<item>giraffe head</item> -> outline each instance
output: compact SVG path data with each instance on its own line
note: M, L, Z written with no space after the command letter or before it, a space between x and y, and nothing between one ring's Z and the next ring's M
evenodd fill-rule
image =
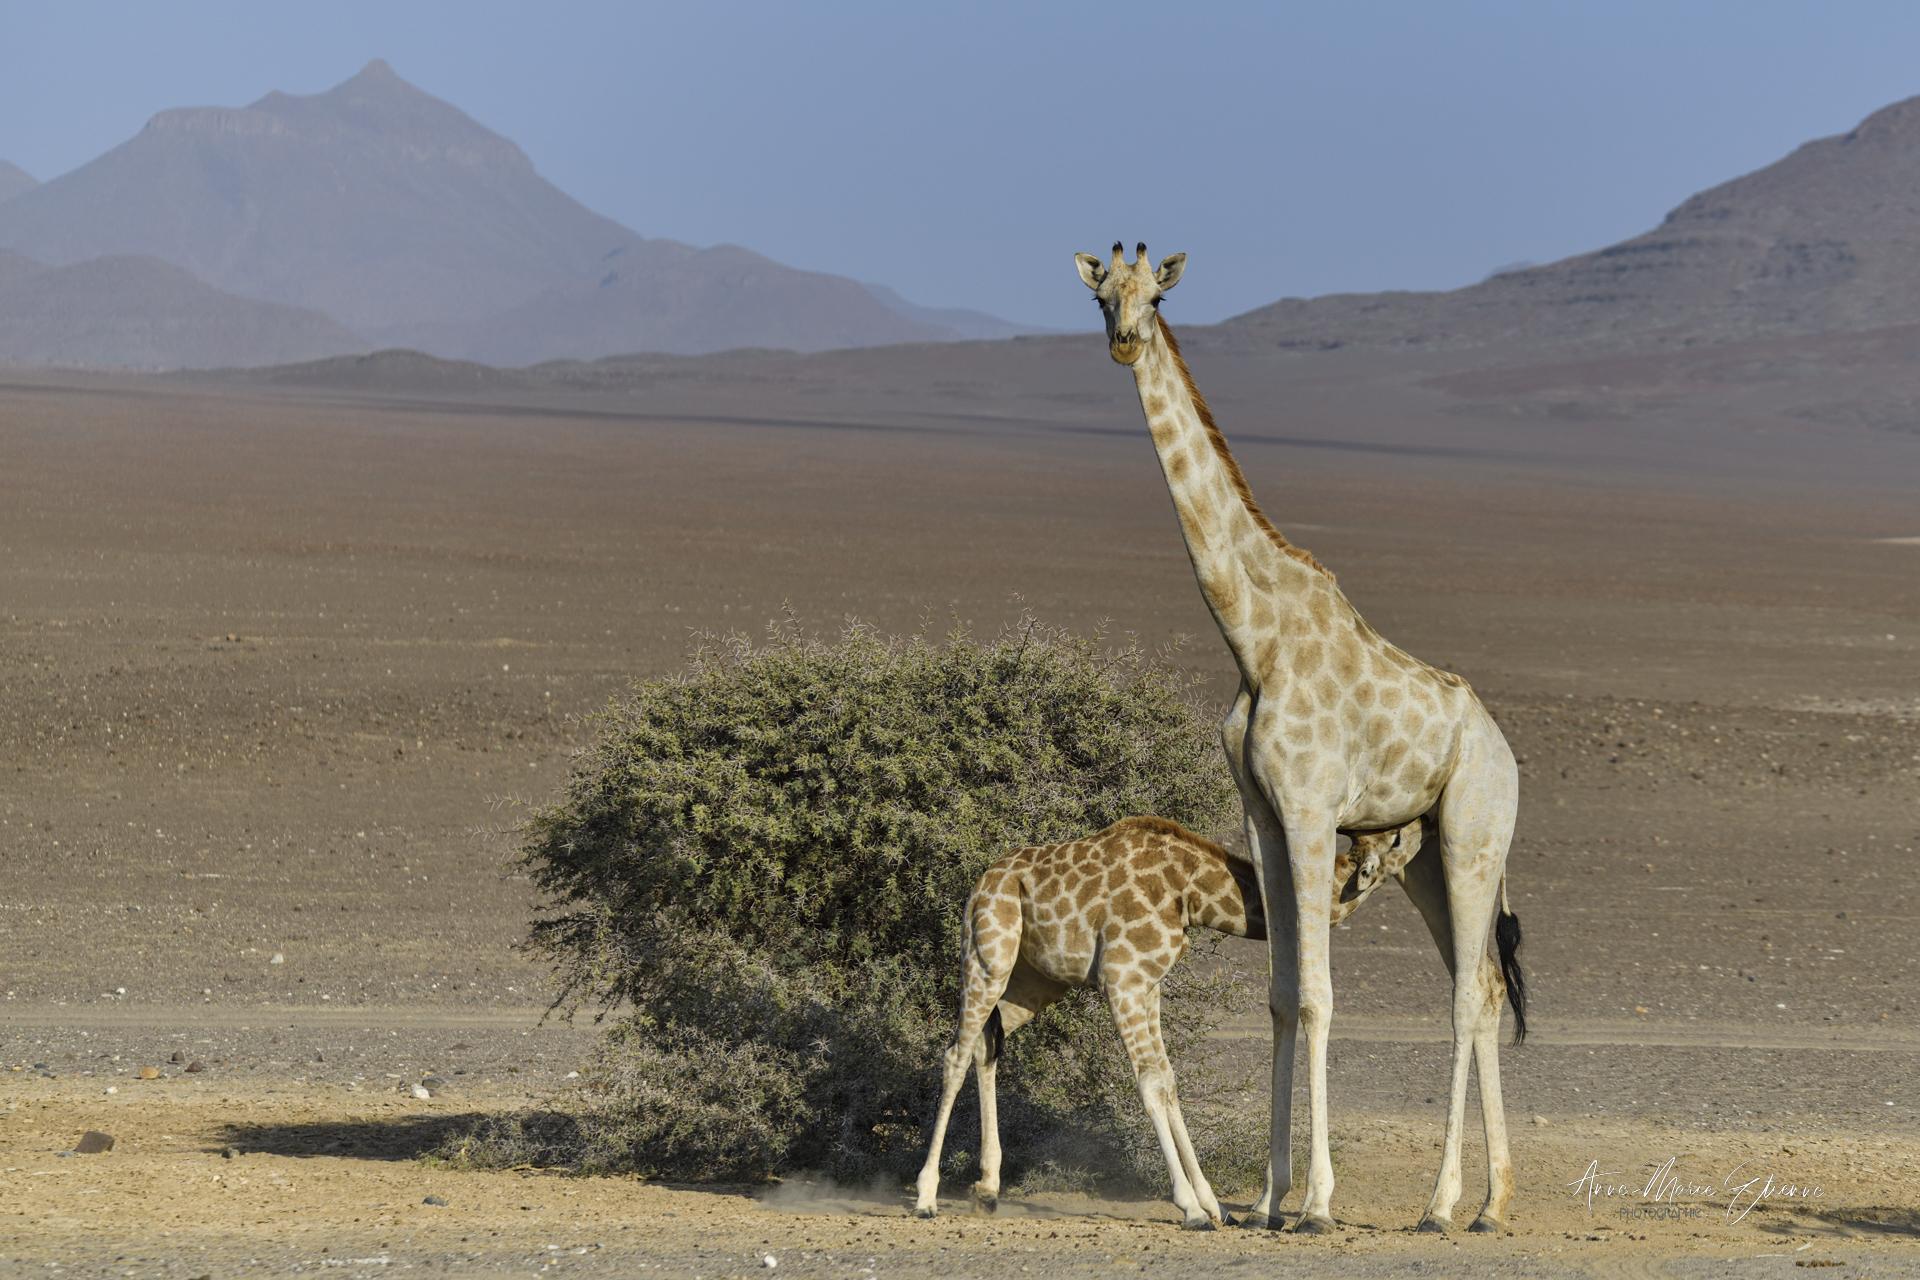
M1138 244L1134 263L1126 263L1122 242L1114 242L1110 263L1102 264L1096 256L1084 253L1076 254L1076 264L1082 281L1093 291L1105 321L1111 357L1120 364L1134 365L1157 335L1156 315L1159 299L1179 281L1184 269L1185 253L1177 253L1164 258L1157 270L1150 266L1145 243Z

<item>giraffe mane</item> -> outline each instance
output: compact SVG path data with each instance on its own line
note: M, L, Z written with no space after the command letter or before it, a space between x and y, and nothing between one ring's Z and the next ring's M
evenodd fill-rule
M1332 580L1335 575L1306 549L1292 544L1260 509L1241 470L1192 375L1170 326L1162 318L1157 324L1200 419L1210 445L1223 465L1234 489L1248 515L1281 552Z
M1146 833L1159 833L1189 842L1223 861L1232 861L1231 855L1220 845L1191 831L1176 821L1158 816L1144 815L1122 819L1112 824L1107 830L1131 830Z

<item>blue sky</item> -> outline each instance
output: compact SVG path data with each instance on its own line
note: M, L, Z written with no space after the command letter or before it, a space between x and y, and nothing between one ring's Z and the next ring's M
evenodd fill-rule
M887 283L919 302L971 306L1062 328L1092 324L1068 257L1122 239L1192 255L1175 314L1206 322L1291 294L1459 286L1515 260L1547 261L1647 229L1690 192L1770 162L1804 140L1846 130L1875 108L1920 92L1920 5L1884 3L1447 1L1243 5L796 3L126 3L0 0L0 155L46 180L131 136L153 112L172 106L245 103L272 89L316 93L382 56L402 75L517 141L558 186L644 234L741 243L793 264Z

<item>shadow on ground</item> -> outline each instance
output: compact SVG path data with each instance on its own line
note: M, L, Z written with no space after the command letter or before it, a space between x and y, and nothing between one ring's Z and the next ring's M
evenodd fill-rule
M1764 1230L1776 1234L1806 1234L1842 1238L1858 1238L1878 1236L1920 1237L1920 1209L1907 1207L1870 1206L1866 1207L1839 1207L1822 1210L1804 1209L1765 1225Z
M269 1124L232 1123L222 1128L214 1152L233 1149L243 1154L257 1153L299 1157L333 1157L401 1161L430 1156L458 1159L471 1145L497 1132L501 1117L488 1113L468 1112L453 1114L419 1115L391 1119ZM520 1118L515 1133L522 1141L504 1158L484 1160L486 1167L562 1165L557 1152L576 1134L573 1118L555 1113L538 1113Z

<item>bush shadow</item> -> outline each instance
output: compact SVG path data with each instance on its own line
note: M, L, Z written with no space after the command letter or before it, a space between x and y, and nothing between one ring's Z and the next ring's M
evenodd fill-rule
M209 1149L216 1154L231 1148L244 1154L266 1154L296 1157L342 1157L403 1162L433 1155L445 1155L461 1138L476 1131L493 1118L486 1112L463 1112L360 1120L254 1124L234 1121L223 1126L216 1144Z

